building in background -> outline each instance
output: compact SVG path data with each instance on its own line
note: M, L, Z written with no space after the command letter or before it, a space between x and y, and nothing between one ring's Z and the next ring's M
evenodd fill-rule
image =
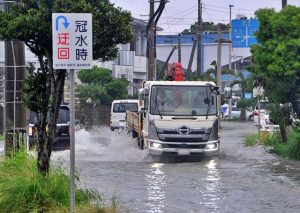
M94 65L109 69L114 78L126 78L130 83L128 89L128 93L132 95L137 93L137 89L141 87L142 82L146 80L147 72L147 60L146 55L147 41L146 30L147 22L139 19L134 18L132 22L133 30L133 39L130 43L118 45L119 49L118 57L114 61L103 62L101 60L95 60ZM232 54L232 68L236 70L244 70L245 66L242 64L249 63L251 56L250 47L257 42L253 33L258 29L258 23L257 19L246 19L242 18L238 19L232 20L232 44L233 49ZM201 72L203 73L210 68L215 68L210 64L217 59L217 34L215 33L204 32L202 38L202 63ZM156 35L157 52L157 60L164 62L167 58L174 45L178 44L178 35ZM184 34L182 36L181 53L182 51L181 59L183 68L187 68L191 53L193 42L195 38L195 34ZM222 43L221 65L224 69L228 68L229 58L229 43ZM4 73L4 42L0 42L0 80ZM37 63L37 59L26 47L26 63ZM168 63L176 62L178 59L178 51L175 51ZM192 66L192 71L196 71L197 61L197 52L196 50ZM68 79L66 79L65 97L65 101L68 101ZM228 40L230 36L226 33L222 33L222 38ZM222 78L227 83L234 79L229 78ZM238 90L237 85L234 89ZM76 83L80 83L77 79ZM3 86L0 82L0 87ZM158 31L162 30L160 27Z
M146 56L147 40L146 29L147 25L146 21L134 18L132 22L133 30L133 39L129 44L118 45L119 49L119 53L117 58L113 61L107 62L103 62L99 61L95 62L95 65L106 68L111 69L113 78L126 78L130 83L128 89L128 93L131 95L137 94L137 89L142 87L142 83L146 80L147 74L147 60ZM157 28L158 31L162 30L161 28Z

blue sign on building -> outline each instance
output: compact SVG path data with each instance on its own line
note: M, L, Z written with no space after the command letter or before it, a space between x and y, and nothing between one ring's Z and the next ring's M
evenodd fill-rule
M258 30L258 20L256 19L238 19L240 20L235 19L237 20L232 20L232 47L235 48L245 48L257 43L256 37L254 36L254 32Z

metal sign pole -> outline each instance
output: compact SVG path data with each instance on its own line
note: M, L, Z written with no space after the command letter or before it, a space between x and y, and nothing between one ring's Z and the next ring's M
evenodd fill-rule
M65 69L69 70L70 84L70 160L70 212L75 213L75 108L74 77L74 69L92 69L93 65L92 36L92 13L52 13L52 28L53 60L53 69Z
M75 211L75 106L74 101L75 97L74 88L74 69L71 69L70 72L70 213L74 213Z

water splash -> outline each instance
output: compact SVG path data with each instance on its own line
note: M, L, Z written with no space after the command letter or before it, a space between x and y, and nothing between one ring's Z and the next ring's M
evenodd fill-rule
M116 131L112 132L108 127L100 127L94 129L90 131L82 130L76 132L75 137L75 149L76 161L93 161L116 162L147 162L151 161L146 150L139 150L137 146L136 139L131 138L130 134L125 131ZM69 150L59 152L53 152L53 160L69 160Z

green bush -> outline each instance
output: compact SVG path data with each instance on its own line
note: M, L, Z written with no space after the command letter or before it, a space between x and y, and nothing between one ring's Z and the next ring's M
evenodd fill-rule
M24 151L21 151L13 157L8 157L0 161L0 206L1 212L68 212L70 203L69 199L70 192L69 177L65 175L64 170L60 168L51 169L49 175L45 177L38 173L36 165L36 159L28 154ZM76 189L76 209L82 212L103 212L100 206L101 197L96 191L90 190ZM94 203L96 207L92 206L91 203Z
M259 135L259 141L264 145L271 148L270 150L280 156L285 157L292 159L300 160L300 132L296 131L291 131L288 138L288 140L285 144L282 140L282 138L279 133L275 133L271 134L265 133Z
M290 134L287 145L287 154L290 158L295 159L296 159L300 160L300 133L296 131Z

